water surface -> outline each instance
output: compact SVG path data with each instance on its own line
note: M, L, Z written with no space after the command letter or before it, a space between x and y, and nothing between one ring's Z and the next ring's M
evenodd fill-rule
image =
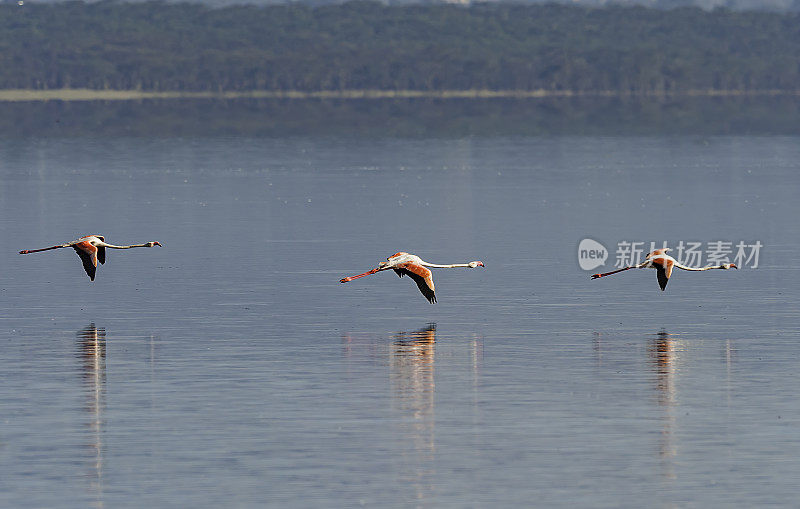
M517 504L576 507L793 504L800 470L798 386L798 272L788 262L800 246L796 199L800 178L800 139L793 136L573 136L371 137L327 136L255 137L199 136L157 138L96 135L0 140L0 222L6 243L0 255L0 410L0 505L19 507L70 506L394 506L455 507ZM619 241L742 240L763 242L759 268L675 274L663 293L653 271L635 271L593 282L577 263L577 244L587 236L612 246ZM438 264L483 260L486 268L435 270L438 304L429 305L411 282L387 272L339 285L338 278L365 271L401 249ZM54 245L91 232L119 245L159 240L165 247L111 252L92 284L69 249L21 256L16 251Z

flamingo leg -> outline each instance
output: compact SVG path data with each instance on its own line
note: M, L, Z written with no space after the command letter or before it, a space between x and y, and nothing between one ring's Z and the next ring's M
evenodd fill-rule
M40 249L27 250L23 250L18 253L20 254L27 254L44 251L56 249L60 248L69 247L68 245L56 245L58 246L54 246Z
M595 279L602 277L614 274L631 269L636 267L629 266L624 268L605 273L593 274L590 278Z
M383 269L379 267L371 270L364 273L348 277L342 278L339 283L345 283L353 280L359 278L373 274L378 272L385 269Z

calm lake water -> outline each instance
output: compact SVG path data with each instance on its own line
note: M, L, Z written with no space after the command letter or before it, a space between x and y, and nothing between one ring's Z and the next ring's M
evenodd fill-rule
M794 505L800 476L800 356L800 273L793 260L799 248L800 137L792 136L496 136L448 137L334 136L248 137L235 136L125 137L90 136L0 139L0 221L5 242L0 264L0 503L4 507L166 507L327 506L482 507L489 506L678 507ZM716 241L762 243L758 268L676 274L662 293L653 270L633 271L595 281L578 264L577 244L588 236L611 250L605 270L611 270L619 241ZM438 264L483 260L486 269L435 269L438 304L429 305L411 282L386 272L341 285L339 278L366 271L401 249ZM93 232L118 245L159 240L165 247L111 252L92 284L71 249L18 256L18 250L51 246Z

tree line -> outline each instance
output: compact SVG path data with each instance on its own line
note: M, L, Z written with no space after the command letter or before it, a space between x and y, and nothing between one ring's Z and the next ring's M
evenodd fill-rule
M800 91L800 13L739 12L723 9L707 11L692 7L667 10L617 6L598 8L552 4L401 5L356 1L338 5L314 6L298 4L215 8L189 3L102 3L0 4L0 88L44 89L75 88L172 91L325 90L535 90L589 92L605 91L624 94L679 93L693 91Z

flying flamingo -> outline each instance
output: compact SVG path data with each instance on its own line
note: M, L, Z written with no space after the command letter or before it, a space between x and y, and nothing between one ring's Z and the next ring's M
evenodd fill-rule
M162 246L159 242L155 241L140 244L125 246L119 246L106 243L103 236L97 235L88 235L71 242L40 249L28 250L19 251L19 254L26 254L62 248L72 247L80 257L83 263L84 268L91 281L94 281L98 260L101 264L105 263L106 248L117 249L127 249L139 247L145 247Z
M435 289L431 271L427 268L450 268L463 267L474 268L479 266L484 267L483 261L473 261L468 263L443 265L429 263L424 261L415 255L404 252L399 252L387 258L387 261L380 263L378 267L362 274L343 278L339 283L345 283L355 279L390 269L394 270L397 275L401 277L407 275L414 280L424 297L431 303L436 303Z
M669 248L665 248L656 250L648 254L643 262L636 265L626 267L606 273L594 274L590 278L595 279L610 275L631 269L642 268L653 268L657 270L657 277L661 290L664 291L671 275L674 267L688 271L703 271L715 269L739 269L734 263L727 263L716 266L696 267L690 267L682 265L665 252L672 250Z

